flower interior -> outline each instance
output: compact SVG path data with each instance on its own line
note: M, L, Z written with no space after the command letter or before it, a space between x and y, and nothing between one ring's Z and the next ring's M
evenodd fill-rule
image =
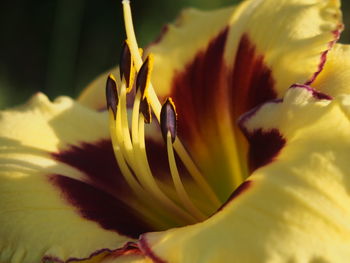
M0 112L1 129L0 134L0 196L1 202L0 233L0 262L170 262L174 263L213 262L342 262L350 256L350 186L348 160L350 146L349 45L335 44L342 29L339 1L289 0L247 0L237 6L206 12L187 9L174 24L169 24L163 37L144 52L138 47L133 28L129 0L123 0L123 6L127 38L122 48L119 71L98 78L77 101L63 96L52 102L43 94L37 94L25 105ZM103 95L105 84L106 100Z
M138 46L134 32L129 1L122 1L127 38L123 46L120 58L119 73L115 76L109 74L106 85L106 97L109 114L109 126L115 157L125 180L135 195L141 213L156 230L191 224L205 220L221 207L225 200L221 200L218 194L203 175L177 135L177 118L183 117L177 115L175 104L171 98L166 98L163 104L159 100L152 85L151 76L153 64L153 57L151 53L143 60L143 52ZM149 125L152 120L153 115L159 124L157 132L161 134L166 147L167 160L171 176L171 181L161 181L153 173L148 160L147 145L145 138L145 125ZM239 163L235 164L233 173L241 179L237 184L241 183L246 176L245 172L239 168ZM187 178L183 178L185 173Z

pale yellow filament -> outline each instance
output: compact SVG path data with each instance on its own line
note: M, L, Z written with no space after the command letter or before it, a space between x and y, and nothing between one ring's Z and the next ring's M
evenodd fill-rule
M133 107L132 118L132 139L134 147L139 144L139 133L138 129L139 113L141 96L141 92L139 90L136 94L134 101Z
M112 142L114 152L117 162L122 173L125 179L134 192L140 197L144 197L146 196L146 192L144 190L135 179L126 163L120 148L120 144L118 142L118 137L117 139L118 134L116 130L116 124L114 118L114 114L110 108L109 111L109 122L110 134Z
M118 130L117 128L117 133L119 130L122 134L120 143L124 146L124 150L126 154L126 158L129 164L133 165L135 162L133 153L132 144L130 136L127 110L126 99L126 86L125 81L123 81L121 86L121 90L119 100L117 115L117 125L119 120L120 120L120 125ZM120 112L120 115L118 115L118 112Z
M187 193L181 180L177 167L174 153L173 148L172 140L170 131L169 133L168 131L167 138L167 149L170 168L171 174L177 194L187 210L192 214L199 220L201 221L206 219L206 216L199 210L195 207Z
M152 174L147 157L145 146L144 125L144 119L143 115L140 115L139 120L139 139L140 139L138 147L135 147L135 158L137 161L139 166L142 170L142 173L138 180L144 181L145 185L144 186L148 188L150 193L152 193L166 208L170 209L172 213L185 220L185 222L191 222L193 223L197 221L195 218L187 213L182 209L175 204L174 204L172 200L167 197L161 190L157 184Z

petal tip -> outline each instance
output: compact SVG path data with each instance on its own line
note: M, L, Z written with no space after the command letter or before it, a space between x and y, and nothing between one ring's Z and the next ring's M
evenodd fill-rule
M302 89L308 92L314 99L319 100L331 100L334 98L329 95L316 90L310 86L302 84L294 84L289 88L290 90L295 89Z

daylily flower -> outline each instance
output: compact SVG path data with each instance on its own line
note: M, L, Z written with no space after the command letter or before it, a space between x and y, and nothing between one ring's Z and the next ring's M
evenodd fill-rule
M346 262L350 255L350 187L348 159L350 146L350 94L350 46L335 44L342 28L339 2L334 0L248 0L237 6L206 12L189 9L172 25L166 26L161 37L143 52L138 47L133 29L129 1L123 0L127 36L118 69L103 75L91 84L76 101L63 96L51 102L41 93L35 95L26 105L0 112L0 262L270 262Z

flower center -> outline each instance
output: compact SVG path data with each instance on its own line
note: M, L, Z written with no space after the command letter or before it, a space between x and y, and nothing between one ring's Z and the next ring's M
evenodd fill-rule
M122 0L127 38L122 49L119 67L120 71L116 77L109 75L106 86L106 96L109 115L110 132L116 159L126 181L137 197L142 207L141 210L146 210L150 213L149 218L152 223L159 225L159 219L164 226L170 215L172 221L178 225L190 224L204 220L214 211L218 209L222 204L193 161L180 140L176 135L177 117L174 103L169 97L162 106L153 88L151 81L151 75L153 63L153 58L151 54L143 61L142 52L138 47L133 27L129 0ZM145 124L151 123L153 114L159 123L164 141L166 145L168 161L173 187L164 186L152 173L147 156L145 138ZM191 176L196 188L201 192L200 202L210 209L205 209L193 199L186 189L180 176L177 162L181 162ZM126 102L133 97L132 107ZM175 151L179 158L175 159ZM136 75L136 85L133 84ZM151 206L156 203L157 207Z

